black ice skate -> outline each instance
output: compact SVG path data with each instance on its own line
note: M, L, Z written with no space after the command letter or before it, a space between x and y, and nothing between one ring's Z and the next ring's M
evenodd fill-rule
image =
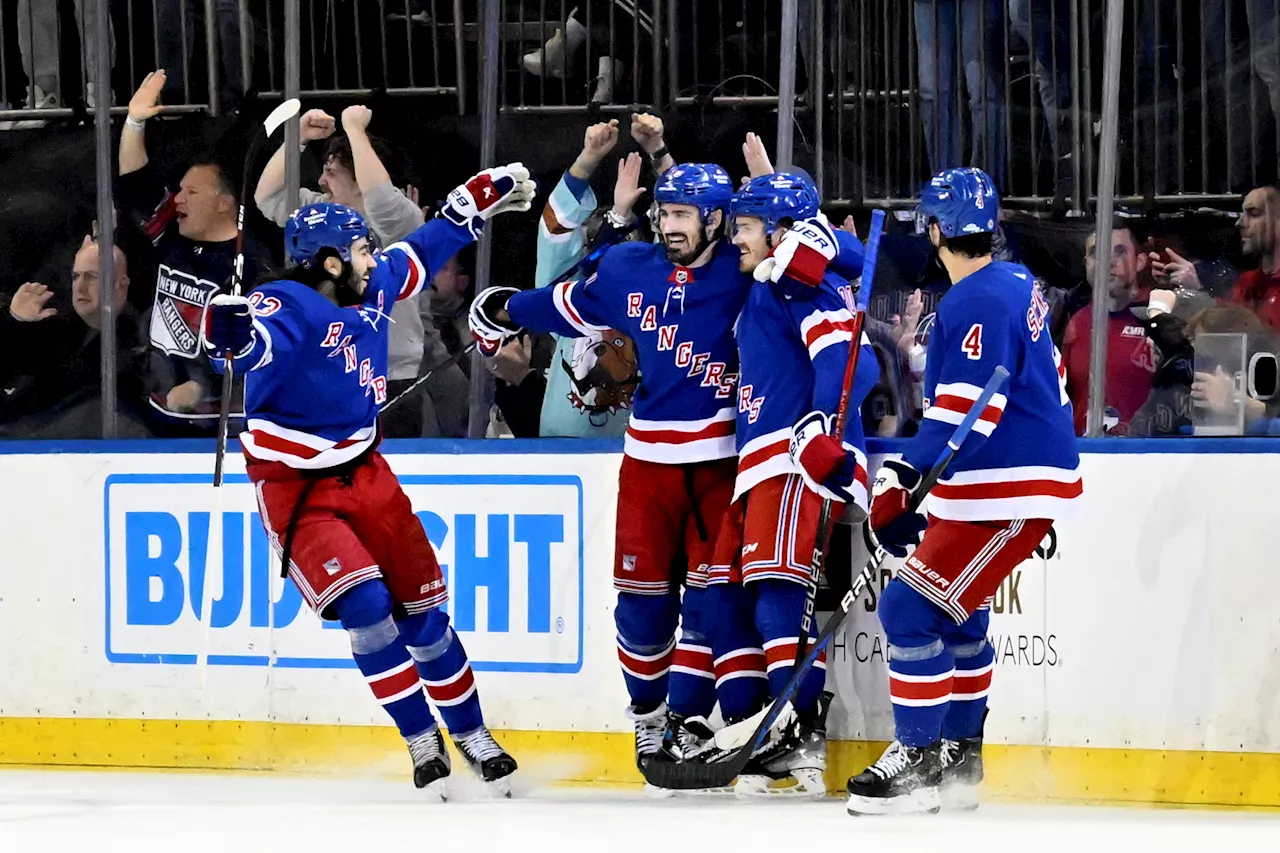
M940 786L942 775L940 742L927 747L910 747L894 741L877 762L862 773L850 779L847 786L849 797L847 809L851 815L883 815L935 813L940 809Z
M943 739L940 746L941 784L940 794L942 808L946 810L975 810L979 804L979 788L983 779L982 734L975 737L958 740Z
M629 707L626 712L628 719L632 720L635 726L635 751L637 767L643 768L644 763L650 760L660 760L659 755L662 749L668 712L664 701L655 708L642 711L633 706Z
M496 741L487 727L482 726L477 729L453 740L455 746L471 770L483 780L491 793L506 797L511 797L510 777L517 770L517 763Z
M754 757L747 769L737 780L734 791L736 796L744 798L779 797L806 799L821 799L826 795L824 775L826 767L826 717L834 694L823 692L819 698L816 710L812 715L798 717L798 723L785 731L779 740ZM794 780L793 784L777 784L788 779Z
M413 780L416 787L420 789L427 789L428 793L442 802L447 800L446 780L451 772L451 762L445 747L445 742L438 726L433 727L409 741L408 746L414 762Z

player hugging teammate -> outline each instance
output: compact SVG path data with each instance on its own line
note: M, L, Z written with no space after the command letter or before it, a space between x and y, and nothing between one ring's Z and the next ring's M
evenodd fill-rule
M730 509L736 494L765 479L776 478L778 489L755 502L760 526L769 512L789 529L801 491L808 524L814 488L856 489L856 466L820 438L839 391L832 395L829 374L843 371L848 352L850 315L839 289L848 284L825 273L829 261L860 271L862 251L854 235L833 233L817 210L817 193L804 175L779 176L773 206L754 210L760 233L747 253L726 239L734 186L725 170L713 164L685 163L662 173L654 190L660 244L628 243L609 248L590 277L534 291L492 288L478 295L471 314L472 330L486 353L524 328L577 337L612 328L633 338L642 370L620 471L614 567L619 655L635 727L637 763L683 760L711 733L706 723L718 700L728 722L751 715L761 707L770 661L794 654L808 574L806 554L802 578L786 578L790 552L771 546L754 561L748 581L763 603L759 619L746 611L748 597L729 571L710 577L726 517L740 527L743 500ZM740 317L758 288L770 292L755 343L761 375L754 388L780 387L770 400L743 400L739 379ZM804 745L797 740L771 755L769 772L790 775L786 760ZM784 369L764 366L774 333L792 358ZM748 440L769 424L763 456L733 437L746 423ZM757 147L753 171L773 172L756 139L743 148ZM809 734L821 732L816 692L811 710ZM756 180L753 199L772 190ZM799 436L797 460L788 452L794 434ZM776 572L763 567L775 557L783 562ZM800 487L803 467L812 486ZM730 621L747 632L724 630ZM766 463L752 473L751 459Z

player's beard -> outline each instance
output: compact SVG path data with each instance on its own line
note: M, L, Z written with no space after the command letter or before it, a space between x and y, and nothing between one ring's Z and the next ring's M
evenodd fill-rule
M339 282L335 282L335 297L340 307L350 307L359 305L364 302L364 294L360 287L361 281L348 261L344 266L344 273Z
M695 242L683 251L666 246L664 236L664 245L669 263L681 266L687 266L697 259L707 247L709 243L701 229L697 232Z

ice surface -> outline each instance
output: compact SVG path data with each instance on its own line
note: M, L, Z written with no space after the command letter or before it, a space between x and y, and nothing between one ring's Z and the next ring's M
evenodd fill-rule
M1280 850L1280 816L1236 812L988 805L972 814L909 818L851 818L837 799L819 803L764 803L701 799L654 801L632 791L543 788L521 790L512 800L488 801L477 781L458 775L448 804L423 804L413 785L382 780L311 779L276 775L0 770L0 849L1 853L129 851L187 851L345 853L386 850L395 853L513 853L526 850L658 853L746 853L753 850L793 853L910 853L1030 853L1194 850L1198 853Z

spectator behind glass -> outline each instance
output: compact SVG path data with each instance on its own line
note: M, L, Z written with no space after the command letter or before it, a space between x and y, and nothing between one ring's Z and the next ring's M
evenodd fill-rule
M1005 146L1004 123L1005 11L1002 0L913 0L923 130L932 173L966 163L983 168L1004 189ZM969 105L971 154L966 162L962 148L965 136L961 131L962 113L956 109L961 66Z
M59 41L60 35L58 3L51 0L18 0L17 7L18 42L24 71L29 76L25 106L29 109L57 109L70 100L61 85ZM95 47L98 40L95 4L74 0L74 26L79 36L80 64L86 85L85 102L90 111L96 106L97 90L94 78L96 71ZM0 123L0 129L31 129L43 127L46 122L38 120ZM114 30L109 28L108 34L114 63Z
M642 160L635 152L619 162L612 208L604 214L588 181L616 146L620 135L617 119L588 126L581 151L551 193L539 223L535 286L544 287L558 283L565 272L582 258L589 244L604 246L624 240L639 222L631 210L645 191L639 184ZM580 338L552 337L556 344L545 379L528 368L532 351L530 341L512 340L491 367L502 382L495 396L506 420L518 437L526 430L527 412L540 404L539 433L544 437L620 437L626 432L629 411L589 411L575 379L584 380L603 334ZM665 150L662 121L656 116L633 114L632 136L646 153ZM663 153L654 167L659 173L672 164L669 153ZM600 223L592 234L592 223Z
M204 103L207 99L207 90L187 93L190 83L185 77L186 68L204 68L207 64L199 62L205 43L205 0L155 0L156 38L159 65L172 70L163 93L171 103ZM220 105L223 111L229 113L239 110L246 88L241 71L241 48L238 0L214 0L219 57L218 68Z
M328 139L318 191L302 187L299 198L301 206L327 200L361 211L381 247L390 246L421 226L426 218L418 204L394 184L385 164L392 154L383 141L367 133L374 114L364 105L352 105L340 116L345 135L335 135L336 121L322 110L312 109L300 119L300 136L304 150L309 143ZM466 434L467 378L457 365L449 365L438 370L413 397L402 400L381 420L382 435L389 438L460 437ZM439 365L447 356L434 327L424 323L422 315L428 296L424 293L415 300L401 300L392 307L388 375L388 396L392 400L414 383L423 368ZM282 227L292 213L285 197L285 158L292 155L282 145L268 162L255 189L255 201L264 216ZM460 422L464 432L454 432Z
M1148 255L1140 250L1138 241L1130 228L1115 228L1112 233L1107 290L1108 329L1107 370L1104 401L1107 433L1125 435L1130 419L1149 397L1156 367L1155 355L1142 323L1132 308L1144 299L1138 276L1147 264ZM1092 307L1087 304L1071 318L1067 325L1062 356L1065 364L1067 389L1073 406L1076 433L1083 436L1086 424L1091 355ZM1096 262L1095 237L1091 233L1085 243L1087 280L1092 281Z
M0 385L5 392L0 398L0 434L14 438L101 438L100 387L101 374L99 246L87 236L74 257L71 272L71 302L74 312L63 312L49 305L56 292L41 283L23 283L0 314ZM141 437L147 434L137 410L142 397L142 366L146 358L135 311L127 303L129 279L125 256L117 246L114 251L115 272L114 293L119 435Z
M449 358L459 353L471 341L466 312L470 304L471 277L463 268L461 258L470 252L465 250L453 256L438 270L420 303L421 321L429 333L423 362L424 370L436 368ZM459 380L436 385L435 375L424 384L433 387L425 402L426 434L432 436L464 437L468 434L469 412L469 359L463 358L459 364L437 370L437 375L458 376Z
M1257 267L1240 272L1226 301L1243 306L1256 313L1262 322L1274 330L1280 328L1280 188L1267 186L1253 189L1243 198L1242 211L1236 223L1240 235L1242 255ZM1175 255L1169 263L1154 264L1157 278L1165 284L1179 289L1179 302L1185 298L1182 290L1198 291L1202 289L1196 264Z
M1188 322L1179 317L1176 310L1179 297L1172 291L1158 290L1151 293L1148 319L1145 326L1161 357L1156 373L1153 393L1131 422L1130 435L1189 435L1193 433L1193 416L1195 408L1208 409L1223 415L1234 408L1237 391L1234 380L1220 368L1210 372L1195 372L1195 342L1198 334L1244 334L1247 340L1246 359L1258 353L1276 353L1279 348L1274 334L1250 310L1238 305L1213 306L1199 312ZM1262 401L1245 394L1243 399L1245 434L1276 434L1280 425L1276 420L1280 403Z
M137 219L154 247L156 292L149 325L151 347L148 389L154 415L153 430L167 436L212 436L218 422L222 378L213 372L198 338L204 310L210 298L229 283L234 265L238 208L235 189L219 164L208 162L193 164L183 176L177 194L167 189L155 167L151 164L145 142L145 122L159 113L159 97L167 79L164 70L149 73L129 104L129 115L120 139L117 199L120 207ZM269 266L267 252L246 233L244 280L247 287ZM233 413L242 409L238 394L233 399Z

